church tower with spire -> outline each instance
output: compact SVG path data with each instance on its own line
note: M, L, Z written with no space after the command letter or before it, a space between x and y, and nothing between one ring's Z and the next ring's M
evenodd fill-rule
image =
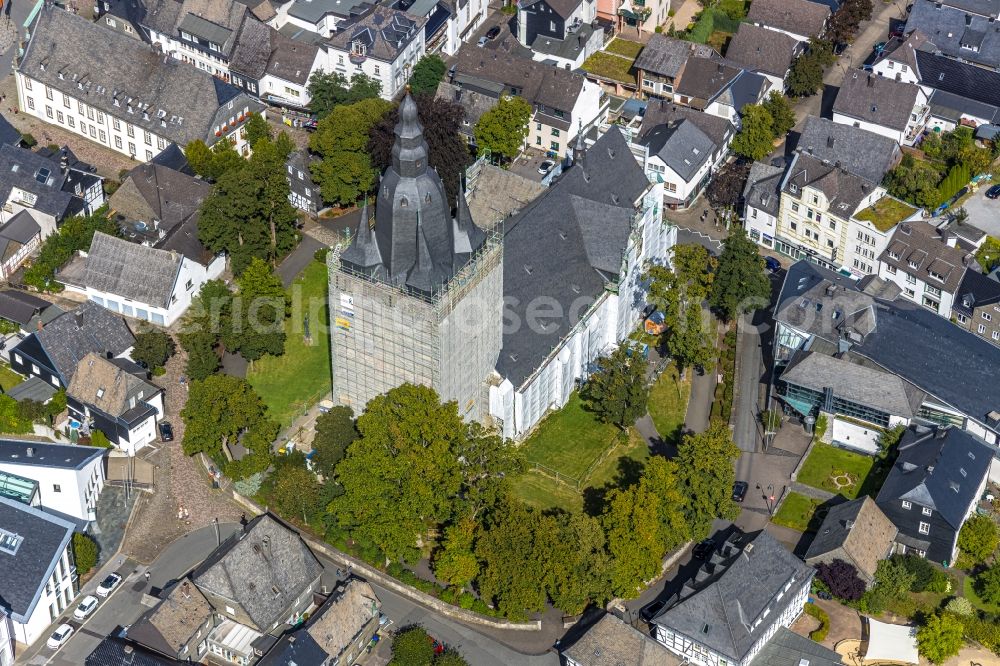
M454 217L441 179L428 162L429 152L414 100L408 93L400 105L391 164L381 176L372 207L366 199L357 230L348 246L329 254L333 399L360 413L370 399L406 382L434 387L443 400L456 400L461 414L469 420L483 420L488 413L486 380L493 371L500 351L503 296L502 243L496 232L487 233L475 225L462 190L456 200Z

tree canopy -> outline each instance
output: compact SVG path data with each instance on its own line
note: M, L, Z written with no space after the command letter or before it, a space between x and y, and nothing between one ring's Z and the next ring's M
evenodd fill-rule
M713 176L706 189L706 196L713 207L720 208L735 208L741 200L743 191L746 185L752 164L752 160L742 159L737 159L726 164Z
M377 181L378 173L374 167L368 148L372 128L385 116L393 104L379 97L337 106L318 123L316 131L310 136L310 150L322 158L310 166L311 175L320 187L324 201L340 205L353 205L364 194L371 191Z
M768 112L772 119L772 132L776 138L785 136L794 126L796 122L794 111L788 98L777 91L772 91L765 100L762 105Z
M239 353L251 363L265 355L282 356L286 338L283 324L289 308L289 300L280 278L275 274L271 265L254 256L237 281L239 292L232 302L229 321L223 336L227 349Z
M664 313L666 328L663 339L668 352L680 367L706 364L714 356L714 327L705 325L701 304L710 294L716 261L702 245L675 245L672 261L673 267L663 266L654 266L646 273L650 283L647 300Z
M934 613L926 618L925 623L917 630L917 641L919 652L934 664L940 664L959 653L964 641L964 627L960 620L951 615L943 613Z
M197 139L187 144L184 150L185 156L189 164L196 174L211 182L215 182L227 173L239 170L244 166L244 159L234 148L233 144L229 139L225 138L218 141L210 149L202 140ZM261 120L266 126L266 121Z
M349 82L343 74L335 72L325 72L321 70L312 74L307 85L307 90L310 96L309 109L321 120L327 117L336 108L343 105L350 105L363 100L378 98L381 94L381 82L364 74L355 74Z
M811 40L809 47L805 52L796 57L788 74L787 83L789 93L798 97L813 95L823 88L823 79L825 71L835 60L831 44L823 41Z
M649 391L646 382L647 363L637 347L623 342L612 354L599 358L597 362L598 370L589 377L583 395L603 423L612 423L624 429L633 424L636 419L645 414Z
M1000 537L996 523L988 516L976 514L969 518L964 524L959 532L958 541L958 548L975 563L986 561L996 550L1000 541Z
M773 141L775 136L774 121L769 110L765 107L760 105L745 105L741 111L742 125L740 130L732 141L731 148L734 153L752 160L760 160L767 156L773 148Z
M738 227L732 230L723 243L723 249L719 257L708 301L725 320L730 320L740 314L764 307L768 304L771 292L770 282L764 272L764 260L760 255L757 245L747 237L744 230Z
M735 520L740 510L732 501L732 489L735 482L734 462L741 453L733 441L728 425L721 421L713 421L707 430L701 433L685 435L680 444L677 459L677 474L684 502L683 512L693 538L701 538L709 533L712 521L717 518Z
M329 478L333 477L335 467L345 455L349 445L358 438L359 434L355 426L353 410L346 406L335 406L327 412L320 414L316 421L313 443L314 452L313 463L321 474Z
M433 96L446 71L447 67L443 59L437 54L426 54L414 65L409 83L414 94L428 94Z
M474 128L474 135L480 156L488 151L492 155L497 155L506 160L512 160L520 154L528 134L528 125L532 112L531 105L520 96L501 97L497 105L482 115Z
M829 563L822 562L816 566L818 578L826 584L833 596L846 601L854 601L860 599L866 588L865 583L861 580L855 567L843 560L836 559Z
M154 329L148 331L140 332L135 335L135 342L131 354L132 358L137 362L146 366L150 371L163 367L176 350L176 346L172 337L164 331Z
M64 220L58 231L45 239L39 252L24 273L24 283L41 291L62 291L62 285L55 280L55 271L71 259L76 252L82 250L89 250L94 234L98 231L113 236L120 236L119 230L115 223L109 219L107 206L103 206L88 216L74 216Z

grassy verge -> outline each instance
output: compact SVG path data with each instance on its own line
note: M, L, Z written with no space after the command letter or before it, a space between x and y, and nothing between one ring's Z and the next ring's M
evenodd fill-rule
M327 273L325 265L312 261L294 282L290 290L293 296L293 312L284 324L287 337L284 356L278 357L265 357L255 362L252 370L246 377L270 410L270 415L284 427L290 425L296 417L330 390L330 355L327 306ZM311 344L306 343L303 333L303 318L307 313L310 321Z
M571 488L539 473L530 470L526 473L512 482L514 493L527 504L543 510L556 508L571 512L582 511L583 501L582 495Z
M619 431L612 424L601 424L594 414L586 410L579 394L574 393L562 409L547 416L525 443L525 453L529 462L545 466L576 481L582 480L582 476L611 443Z
M845 450L826 444L816 443L796 479L801 483L852 499L857 498L870 484L867 477L871 474L875 458Z
M4 393L8 392L13 387L23 382L25 378L15 372L5 363L0 363L0 387Z
M678 440L685 421L686 410L690 395L691 385L691 371L689 371L685 380L681 381L675 365L671 363L664 371L650 390L648 405L648 411L659 434L666 442L674 442Z
M821 505L820 501L792 491L786 498L778 511L772 519L772 523L800 531L816 531L823 518L817 514L817 509Z

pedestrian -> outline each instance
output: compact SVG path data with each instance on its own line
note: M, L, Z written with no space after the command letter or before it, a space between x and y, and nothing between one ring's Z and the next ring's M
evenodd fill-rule
M121 556L118 561L118 567L120 568L124 563L124 558L125 557Z
M146 582L148 583L150 578L150 574L149 570L148 570L144 572L144 577Z

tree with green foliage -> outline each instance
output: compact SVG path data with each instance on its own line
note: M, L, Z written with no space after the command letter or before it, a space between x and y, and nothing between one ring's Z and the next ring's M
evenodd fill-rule
M568 614L574 615L582 613L589 605L603 605L612 595L612 562L607 549L605 533L599 519L585 514L550 513L544 516L538 525L538 531L547 536L549 558L544 580L545 589L553 604Z
M900 558L891 558L878 561L873 585L862 596L859 607L862 612L876 615L882 612L888 603L905 598L909 593L916 579L916 575L912 572Z
M683 510L687 524L690 528L691 538L700 539L708 534L713 520L717 518L735 520L740 511L732 499L732 490L735 479L734 462L741 453L733 441L732 434L725 422L714 420L707 430L701 433L685 435L678 448L677 465L677 476L684 502Z
M454 456L459 461L460 491L454 502L454 513L468 515L478 520L482 512L497 505L510 491L510 480L518 477L526 471L527 465L522 449L512 445L498 434L477 423L468 424L465 437L456 442Z
M468 662L456 651L452 649L447 649L434 657L433 666L468 666Z
M646 379L647 362L640 352L638 346L627 343L621 344L611 355L602 357L597 360L598 370L590 376L584 388L583 395L589 406L598 416L602 423L611 423L624 430L631 426L637 418L645 414L649 391Z
M765 106L752 104L744 105L741 114L741 128L732 141L731 148L734 153L755 161L763 159L773 150L773 143L775 136L774 121L769 110Z
M469 434L468 426L462 421L454 402L442 404L436 392L429 387L404 384L372 399L356 422L361 437L349 445L346 457L336 466L336 479L345 492L328 506L334 518L356 538L375 545L391 560L411 561L419 557L418 540L426 534L428 527L444 522L452 514L452 501L461 486L460 464L453 452Z
M372 190L378 178L378 172L374 169L368 147L371 130L386 114L392 106L390 102L376 98L336 107L318 123L316 131L310 136L310 150L320 156L320 160L310 166L312 176L320 187L324 201L345 206L354 204L364 194Z
M0 395L0 433L9 434L28 434L33 432L32 423L30 419L24 418L16 400L8 395Z
M138 363L142 364L151 371L164 367L169 358L176 352L176 346L172 337L167 333L157 328L135 334L135 342L131 354L132 358Z
M346 105L351 105L364 100L380 98L381 93L381 82L364 74L355 74L349 81L344 75L336 72L325 72L321 70L312 74L307 85L307 90L310 96L309 109L321 120L327 117L338 107Z
M228 252L234 274L239 275L255 256L272 262L292 249L298 240L296 228L297 213L288 200L289 186L285 176L285 162L293 144L283 132L275 141L263 138L258 139L254 152L238 169L230 170L219 177L211 195L204 200L201 206L198 228L199 240L212 252Z
M964 164L958 163L951 167L943 181L939 186L939 201L943 203L946 202L954 196L969 183L970 177L970 171Z
M283 356L286 338L284 322L289 310L289 300L280 278L274 272L272 265L254 256L237 281L239 292L232 302L231 318L223 340L228 350L237 352L252 364L266 354L273 356Z
M960 620L949 614L935 613L927 617L924 623L917 631L917 643L920 654L935 664L940 664L958 654L963 644L964 628Z
M969 518L962 527L959 533L957 545L962 554L970 558L974 565L988 560L996 550L1000 541L1000 535L996 524L990 516L976 514Z
M435 551L432 562L435 577L452 586L463 589L479 575L479 562L473 550L473 545L478 523L470 516L463 516L446 528L439 548Z
M416 624L402 629L394 636L392 644L392 658L388 666L431 666L435 658L432 640L428 633L421 627Z
M263 115L256 113L251 113L249 118L244 126L246 134L245 139L253 150L260 139L272 140L273 138L270 126Z
M529 131L528 125L532 112L532 107L526 100L517 96L509 96L501 98L495 106L481 116L474 128L474 137L480 155L488 153L508 161L518 156L523 148Z
M88 216L74 216L64 220L58 231L45 239L40 250L24 273L24 283L41 291L61 291L63 286L55 280L55 272L73 257L76 252L89 250L94 234L98 231L113 236L120 236L119 228L108 216L108 208L106 204Z
M74 532L72 538L72 550L77 573L82 576L88 573L97 563L99 555L99 548L97 543L90 535L80 532Z
M787 81L787 87L790 94L797 97L811 96L823 88L823 79L825 71L836 59L833 54L832 45L828 42L811 40L809 47L805 52L796 57L790 69Z
M288 518L301 519L304 524L324 508L321 502L322 488L314 473L302 466L292 465L282 465L275 468L270 485L269 500L280 515Z
M481 564L481 572L477 579L477 585L483 599L493 603L498 610L508 618L522 620L530 614L544 609L547 595L541 583L544 579L548 560L547 537L538 527L540 516L537 511L512 498L491 512L490 520L479 532L475 541L475 553Z
M647 300L663 313L666 327L663 340L669 355L682 368L694 365L703 365L710 361L714 354L714 334L703 321L702 303L711 293L714 272L717 262L702 245L675 245L671 266L652 266L646 276L650 284Z
M1000 266L1000 240L992 236L988 236L975 254L975 258L982 268L984 273L988 273L998 266Z
M765 307L769 302L771 291L771 285L764 272L764 261L759 252L758 246L749 239L742 228L733 229L724 241L712 285L709 301L713 308L726 320L731 320L737 315Z
M178 336L181 345L188 355L186 369L187 378L193 381L204 379L217 371L220 366L220 356L216 349L223 335L228 329L231 313L233 296L226 284L220 280L211 280L204 283L185 314Z
M884 182L889 194L917 206L932 209L936 208L942 201L938 184L941 180L941 174L935 166L925 160L918 160L908 154L904 154L902 161L886 175Z
M187 354L187 361L185 369L187 378L192 381L202 380L216 372L221 365L220 357L216 349L218 340L216 336L207 332L198 332L180 335L179 337L181 344Z
M96 447L108 449L112 447L112 443L106 434L101 430L96 428L90 432L90 445Z
M424 93L432 95L436 92L438 85L444 77L447 67L443 59L438 54L427 54L420 59L413 68L409 84L414 94Z
M795 126L796 122L794 111L788 98L777 91L772 91L765 100L762 105L769 113L772 119L772 131L775 138L783 137Z
M212 147L208 147L204 142L199 139L189 142L184 150L185 156L189 164L196 174L211 182L217 181L224 175L231 172L240 170L245 162L244 158L236 151L232 141L227 138L223 138L216 142Z
M977 575L974 580L974 584L975 590L981 599L990 604L1000 604L1000 563L993 565Z
M232 473L227 465L226 473L236 479L260 470L251 468L255 465L265 464L270 458L271 444L278 434L279 426L267 416L266 407L249 383L244 379L222 374L209 375L203 380L191 382L187 402L180 414L186 426L182 446L187 455L204 453L215 459L219 458L227 447L238 443L249 452L247 457L254 460L236 467L242 474L238 476Z
M660 572L661 561L666 551L659 513L661 501L647 484L639 483L623 488L614 489L606 496L606 506L602 519L607 538L610 561L611 584L614 594L626 597L633 597L644 582L655 578Z
M360 437L355 425L353 411L348 406L335 406L325 413L320 414L315 423L315 433L312 446L315 452L312 461L317 470L327 479L332 479L336 465L343 459L350 444Z

